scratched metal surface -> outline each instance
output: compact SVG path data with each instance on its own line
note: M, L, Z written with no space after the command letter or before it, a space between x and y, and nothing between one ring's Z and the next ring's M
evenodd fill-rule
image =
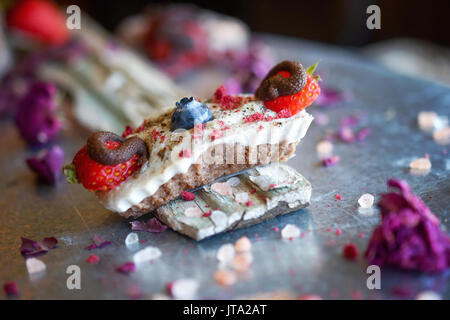
M285 289L296 295L308 293L320 295L325 298L351 299L360 297L365 299L400 298L394 292L404 292L403 298L412 297L421 290L433 290L450 299L448 275L431 276L382 268L381 289L371 291L366 288L366 264L362 258L355 262L349 262L341 257L342 246L349 241L355 242L361 252L365 250L371 232L378 221L378 212L368 216L358 213L356 200L365 192L376 194L386 191L385 180L392 177L406 179L442 222L443 226L449 229L449 203L450 197L449 158L443 154L444 147L435 144L430 137L419 131L416 125L417 113L426 108L449 116L450 90L430 83L393 74L355 54L340 49L297 40L266 36L266 40L279 52L281 58L300 58L306 65L322 59L320 69L326 77L326 84L353 91L353 102L325 111L331 119L329 126L323 127L313 124L297 151L297 157L289 162L313 184L312 204L309 208L248 228L216 236L198 243L169 230L160 234L139 233L140 238L162 250L162 257L153 263L138 268L135 273L125 276L113 271L117 266L132 259L133 252L126 248L123 241L130 230L128 222L104 209L90 193L77 186L62 183L56 188L36 184L33 174L24 166L24 159L34 151L27 150L10 123L2 121L0 125L0 174L0 281L13 280L18 282L22 299L78 299L123 299L127 288L137 284L147 297L164 291L168 282L181 277L196 278L200 283L198 298L228 299ZM371 127L372 133L365 143L352 145L336 144L335 150L342 160L337 166L326 169L319 166L314 147L328 128L336 129L342 116L351 114L360 110L366 114L361 125ZM244 234L253 240L254 266L234 287L223 289L214 283L213 274L217 268L216 251L222 243L233 242ZM47 273L38 279L29 279L24 261L19 252L20 236L38 239L53 235L60 241L57 248L40 257L47 265ZM57 142L65 149L67 163L86 138L86 134L75 131L65 131ZM433 167L427 176L412 176L406 168L410 160L429 153ZM307 236L285 243L272 228L276 226L280 228L288 223L297 224ZM82 271L82 289L70 291L66 287L66 267L73 264L79 265ZM92 252L84 250L95 233L114 242L112 246ZM99 255L101 260L98 265L89 265L84 260L92 253ZM397 115L390 121L385 121L385 112L394 109ZM344 198L340 202L333 201L337 192ZM335 227L343 230L340 238L334 234ZM311 107L312 114L320 110L316 107Z

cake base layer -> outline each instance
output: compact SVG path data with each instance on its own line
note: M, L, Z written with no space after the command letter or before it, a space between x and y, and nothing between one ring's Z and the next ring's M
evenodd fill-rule
M201 155L202 159L196 163L191 165L186 173L175 175L172 179L160 186L153 195L146 198L137 205L133 206L125 212L119 213L122 216L127 218L131 217L136 218L142 215L153 211L166 203L179 197L183 191L192 189L199 186L206 184L222 176L238 172L259 165L264 165L275 162L280 162L287 161L294 154L297 143L291 143L283 142L279 144L262 144L255 147L244 147L239 144L231 145L225 145L221 144L209 149ZM220 153L216 150L225 150Z
M283 164L273 164L262 168L258 167L237 175L233 177L234 182L231 196L223 196L212 191L209 184L194 192L196 197L193 201L186 201L179 199L170 202L154 211L154 215L172 229L193 239L200 240L224 232L254 225L273 218L277 216L286 214L308 206L310 201L312 190L311 184L304 177L291 167ZM248 201L244 203L236 202L236 195L248 194ZM186 215L187 210L193 211L191 208L196 208L203 214L199 216ZM270 187L270 182L280 181L279 187ZM227 177L216 180L214 183L231 179ZM269 180L269 190L266 184Z

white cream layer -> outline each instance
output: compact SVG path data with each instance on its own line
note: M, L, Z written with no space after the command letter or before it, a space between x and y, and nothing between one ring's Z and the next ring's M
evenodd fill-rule
M215 119L206 124L205 128L201 131L201 138L190 139L192 135L199 136L198 131L194 133L193 129L180 133L170 131L167 127L159 126L157 122L143 132L136 134L146 141L151 151L148 163L142 167L140 173L127 180L116 188L106 193L98 193L97 195L101 203L110 210L117 212L124 212L133 206L138 204L146 198L153 195L158 189L162 185L179 173L186 173L191 165L200 161L199 156L209 148L216 145L240 143L242 146L255 147L262 144L274 144L283 142L292 143L298 143L305 135L312 121L313 117L304 110L289 118L275 119L276 113L265 108L261 101L251 101L234 110L221 110L217 104L207 103ZM272 121L264 121L246 122L243 118L259 113L264 113L265 117L274 117ZM151 133L155 130L166 138L164 140L151 138ZM191 157L180 157L180 151L191 150ZM212 135L216 135L221 132L224 136L211 139ZM184 137L182 142L177 142L180 135Z

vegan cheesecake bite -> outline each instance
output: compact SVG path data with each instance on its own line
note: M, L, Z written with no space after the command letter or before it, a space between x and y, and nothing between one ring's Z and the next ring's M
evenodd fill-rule
M93 134L75 156L73 162L64 169L69 182L80 182L86 189L94 191L99 201L108 209L116 212L125 217L137 217L154 210L168 202L177 198L185 191L204 185L222 176L232 174L256 166L285 161L294 156L296 146L305 135L313 119L304 109L314 101L320 93L319 81L313 74L315 66L305 69L299 62L283 61L272 69L261 83L255 94L229 95L223 86L218 89L211 100L202 102L192 97L184 97L174 107L158 117L144 120L141 126L134 130L127 129L122 136L109 132L100 132Z

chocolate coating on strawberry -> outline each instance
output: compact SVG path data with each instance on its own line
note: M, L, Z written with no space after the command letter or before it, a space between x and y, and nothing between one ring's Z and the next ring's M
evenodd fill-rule
M90 157L97 162L106 165L116 165L127 161L137 154L142 158L148 159L149 156L146 144L143 140L135 136L125 139L111 132L103 132L105 131L92 134L88 139L87 144L87 151ZM114 149L109 149L106 145L107 142L118 142L122 144L119 147Z
M300 62L290 61L285 60L273 67L262 81L255 93L256 98L265 101L273 100L281 96L289 96L297 93L305 86L307 79L307 73ZM285 71L289 73L290 77L285 77L278 72Z

